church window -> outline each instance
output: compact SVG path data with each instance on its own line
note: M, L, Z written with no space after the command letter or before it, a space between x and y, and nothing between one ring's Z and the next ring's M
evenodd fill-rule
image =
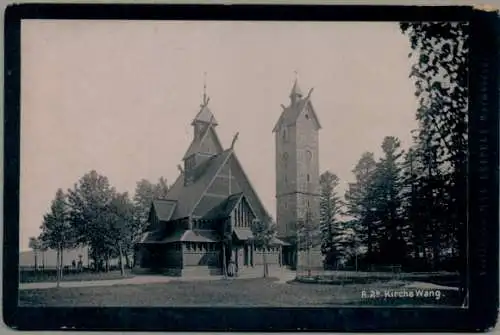
M310 176L311 175L307 174L307 182L310 182Z
M286 141L288 140L288 132L286 128L283 128L282 133L283 140Z
M306 153L306 157L308 161L311 161L312 157L312 152L309 150L307 150Z
M309 115L307 114L305 114L305 118L308 119L309 119Z
M286 168L288 164L288 153L285 152L283 155L283 159L284 167Z

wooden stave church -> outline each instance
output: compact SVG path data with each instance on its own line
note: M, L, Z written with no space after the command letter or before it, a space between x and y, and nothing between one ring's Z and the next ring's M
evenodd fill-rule
M213 275L222 273L222 255L226 254L227 264L234 263L239 274L262 265L262 252L266 253L266 262L272 266L283 266L283 247L288 244L275 237L267 251L255 247L250 226L253 220L265 220L270 217L251 183L235 153L234 145L238 135L237 133L229 149L223 149L216 131L218 124L208 106L209 99L204 95L200 110L192 122L194 133L193 139L183 158L184 167L179 166L180 173L164 199L154 200L151 205L148 228L136 245L135 272L152 272L180 276L192 274L197 275ZM228 228L231 237L228 250L222 253L224 230Z

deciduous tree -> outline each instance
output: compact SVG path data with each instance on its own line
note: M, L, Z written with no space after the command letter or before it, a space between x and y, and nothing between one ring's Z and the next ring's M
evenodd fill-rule
M75 231L69 220L68 213L68 208L66 202L66 197L62 189L58 189L55 198L52 202L49 212L44 215L43 222L41 228L42 230L40 238L44 245L51 249L56 250L57 254L57 286L59 287L64 264L63 259L63 251L75 247L77 242Z

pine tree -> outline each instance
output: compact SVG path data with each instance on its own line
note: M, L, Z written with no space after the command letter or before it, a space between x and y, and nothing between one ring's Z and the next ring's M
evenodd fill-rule
M467 209L467 161L468 83L468 63L469 27L467 22L406 22L400 24L401 29L409 38L412 51L409 55L416 58L410 74L415 80L416 90L415 94L419 100L417 115L419 126L417 132L418 144L423 155L422 160L427 160L427 165L436 164L438 169L427 166L426 184L422 187L427 203L431 204L437 197L432 200L431 194L445 194L447 213L442 213L441 222L433 222L434 232L439 225L444 231L450 249L458 261L458 268L461 275L461 291L464 296L467 285L466 264L467 238L466 231ZM436 239L433 243L435 251L439 243ZM445 204L439 203L438 208Z
M375 240L375 231L376 217L374 211L372 195L372 186L374 175L376 168L376 164L373 153L364 152L353 170L356 181L349 184L349 187L345 194L346 208L346 214L352 217L351 228L359 239L359 247L364 246L367 250L367 256L368 262L373 257Z
M325 267L334 267L337 262L343 255L343 250L341 242L343 231L338 217L341 213L341 202L336 190L339 184L339 178L334 174L328 171L326 171L320 175L320 226L322 238L321 250L325 260Z

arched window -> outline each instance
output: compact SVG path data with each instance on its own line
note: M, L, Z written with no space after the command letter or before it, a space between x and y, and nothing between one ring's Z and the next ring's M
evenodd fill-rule
M283 153L283 162L285 169L288 165L288 153L284 152L286 153Z
M307 150L306 153L306 158L309 163L312 159L312 152L309 150Z

